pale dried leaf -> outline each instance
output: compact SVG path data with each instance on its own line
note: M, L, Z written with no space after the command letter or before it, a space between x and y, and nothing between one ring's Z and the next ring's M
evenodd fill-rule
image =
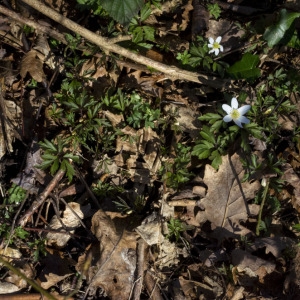
M1 92L0 95L0 109L2 117L0 121L1 122L0 131L0 159L5 155L6 151L13 152L12 144L15 137L21 139L20 135L15 128L18 128L18 120L20 120L21 112L20 108L13 101L5 100Z
M119 300L128 299L134 282L134 274L136 266L136 243L138 235L133 232L128 232L125 230L117 230L115 226L115 221L111 220L101 209L92 217L92 231L98 240L100 244L92 246L90 250L92 254L93 259L90 267L85 275L90 286L91 287L102 287L110 299L115 299ZM84 255L79 260L77 267L78 270L83 270L83 267L86 256ZM122 223L124 224L124 219Z
M273 263L262 259L249 253L249 252L240 249L236 249L234 250L233 250L231 255L232 259L232 262L234 266L239 266L240 269L244 269L248 267L254 272L256 272L263 266L265 267L269 274L275 270L276 265Z
M67 243L71 237L69 233L74 233L75 229L81 225L80 219L83 219L87 215L91 208L89 204L85 206L81 206L80 204L74 202L70 202L66 208L63 214L63 218L60 218L60 222L56 215L53 217L50 223L50 230L60 231L58 233L54 232L50 232L46 233L47 245L49 246L64 247ZM64 234L65 230L61 223L61 222L65 225L68 233Z
M283 174L281 179L284 180L290 184L294 189L294 197L292 197L292 204L295 209L299 212L300 212L300 180L299 176L298 176L290 165L286 163L284 166L284 174Z
M281 252L287 248L291 248L295 243L291 238L285 237L266 237L264 238L256 238L254 243L251 247L252 250L257 250L257 249L265 247L266 249L266 254L271 253L277 258L281 256Z
M5 282L0 281L0 294L10 294L16 292L20 290L20 288L19 288L15 285L11 283Z
M238 154L234 154L232 157L226 156L222 157L222 163L217 171L209 165L206 165L205 174L203 181L208 187L206 197L201 200L201 204L205 210L204 212L199 212L203 221L208 220L212 223L212 228L222 228L232 233L240 234L241 228L239 221L245 221L250 213L247 202L250 198L251 200L260 187L260 183L256 181L252 183L246 182L241 183L244 173L243 168Z

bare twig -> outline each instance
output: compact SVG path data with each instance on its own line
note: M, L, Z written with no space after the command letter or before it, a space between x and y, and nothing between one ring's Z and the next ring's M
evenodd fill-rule
M4 14L5 15L18 22L28 25L28 26L33 28L40 32L41 32L50 36L67 45L67 41L65 39L64 35L56 31L50 27L42 25L19 14L1 5L0 6L0 13Z
M198 201L197 200L183 199L177 199L179 200L175 200L169 201L167 202L169 206L175 207L180 206L184 207L191 206L196 206Z
M154 280L150 272L148 270L145 275L145 284L149 294L150 294L150 299L161 300L163 300L163 298L160 292L157 284Z
M51 192L56 186L63 177L65 173L66 172L60 169L45 189L38 197L37 199L26 212L22 218L20 219L18 224L19 226L24 227L28 220L33 214L44 202Z
M148 66L165 74L170 80L185 80L194 82L220 89L231 87L231 81L225 80L215 77L183 70L173 66L169 66L140 55L111 42L109 39L102 37L88 30L60 14L56 11L49 7L39 1L33 0L21 0L25 3L57 22L88 40L98 46L107 53L112 52L139 63Z
M137 262L136 279L133 291L132 300L139 300L140 298L144 280L145 262L145 248L146 244L144 240L141 238L140 238L137 244Z

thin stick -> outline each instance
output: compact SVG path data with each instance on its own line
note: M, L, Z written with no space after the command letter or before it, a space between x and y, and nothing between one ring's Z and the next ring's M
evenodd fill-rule
M15 274L20 277L24 280L31 286L36 290L46 297L46 299L57 300L57 298L56 298L50 294L36 283L36 282L30 279L22 273L16 268L6 261L0 256L0 263L7 267L9 269Z
M267 178L266 181L266 185L265 185L262 197L262 201L260 205L260 208L258 218L256 229L256 235L259 236L260 232L260 227L262 219L262 215L263 209L267 195L269 188L269 178Z
M140 238L137 244L137 260L136 279L135 284L133 290L133 295L131 299L134 300L139 300L140 298L144 281L145 263L145 245L146 245L145 241L141 238Z
M19 14L1 5L0 6L0 13L1 13L19 22L27 25L37 30L38 31L48 35L65 44L67 44L67 42L65 39L64 35L54 30L50 27L42 25Z
M28 220L39 207L41 206L52 191L63 177L65 173L66 172L60 169L53 178L45 189L38 197L36 201L35 200L29 209L28 209L24 215L19 221L18 225L22 227L24 227Z
M185 80L194 82L220 89L225 88L229 88L231 85L231 81L188 71L180 69L174 66L169 66L135 53L116 44L115 44L108 39L100 36L88 30L60 14L56 11L42 3L41 1L31 0L22 0L22 1L48 17L88 40L98 46L107 53L112 52L144 65L148 66L165 74L170 80Z

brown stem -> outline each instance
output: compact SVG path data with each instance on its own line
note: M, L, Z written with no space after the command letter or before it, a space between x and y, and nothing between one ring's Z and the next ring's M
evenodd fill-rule
M18 22L28 25L28 26L33 28L40 32L41 32L50 36L65 44L67 44L67 43L63 34L59 33L56 31L47 26L42 25L19 14L5 7L0 5L0 13L1 13L9 17Z
M52 191L63 177L65 173L66 172L60 169L53 178L45 189L38 197L24 215L19 221L18 225L22 227L24 227L28 220L33 214L43 203Z
M21 0L25 3L57 22L88 40L98 46L107 53L112 52L144 65L148 66L165 74L170 80L185 80L194 82L221 89L230 87L231 83L230 81L211 76L207 76L203 74L196 73L180 69L174 66L169 66L132 52L131 51L111 42L109 39L102 37L88 30L60 14L56 11L49 7L39 1L33 0Z

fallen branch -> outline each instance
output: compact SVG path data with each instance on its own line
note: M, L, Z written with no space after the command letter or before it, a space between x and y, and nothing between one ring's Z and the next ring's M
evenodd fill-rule
M45 189L38 197L33 203L29 209L26 212L23 217L19 220L18 225L22 227L24 227L28 221L29 219L37 209L41 206L52 191L63 177L65 173L66 172L60 169L53 178Z
M48 35L65 44L67 44L67 42L65 39L64 35L54 30L49 26L45 26L27 18L1 5L0 6L0 13L1 13L20 23L28 25L28 26L33 28L38 31Z
M115 40L112 42L108 39L100 36L88 30L60 14L56 11L37 0L22 0L22 1L48 17L93 43L101 48L104 52L108 53L110 52L118 54L131 60L155 69L165 74L170 80L185 80L209 86L220 89L229 88L231 84L231 81L215 77L188 71L180 69L174 66L169 66L132 52L131 51L116 44L114 44Z

